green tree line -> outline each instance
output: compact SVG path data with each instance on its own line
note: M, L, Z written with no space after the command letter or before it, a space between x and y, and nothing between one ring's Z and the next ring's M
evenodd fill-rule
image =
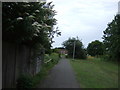
M115 61L119 61L120 59L120 15L116 15L112 21L112 22L109 23L105 31L104 32L103 39L105 40L103 40L105 47L106 55L108 55L108 59Z
M112 21L113 22L108 23L107 27L103 32L104 34L102 38L103 38L103 42L97 41L99 40L92 41L92 42L88 44L87 51L88 54L92 56L94 56L103 55L105 58L106 59L110 61L110 60L113 61L119 61L120 55L120 15L116 15Z
M103 58L107 60L111 61L109 60L115 61L119 61L120 57L120 15L116 15L112 21L112 22L109 23L107 27L103 32L104 34L102 38L103 38L103 42L102 42L98 40L93 41L88 44L87 49L83 48L83 46L82 42L78 39L74 38L70 38L67 40L63 42L63 46L68 50L68 56L72 57L73 56L73 52L74 44L75 42L75 58L87 59L86 58L86 56L87 54L93 56L98 56L96 57L100 56L105 57Z
M100 40L94 40L96 41L92 41L92 42L88 44L87 51L88 54L92 56L96 56L103 55L104 51L104 47L103 42L98 41Z

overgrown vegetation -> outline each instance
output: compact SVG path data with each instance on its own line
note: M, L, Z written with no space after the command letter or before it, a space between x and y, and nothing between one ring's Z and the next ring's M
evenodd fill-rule
M52 5L52 2L47 3L45 2L6 2L2 4L2 14L3 22L2 20L3 30L2 34L3 36L3 41L15 43L19 44L23 44L27 45L31 47L37 46L41 46L44 47L47 53L50 53L50 47L53 42L52 38L53 39L55 34L59 35L61 34L58 29L58 27L56 28L53 26L57 24L57 20L53 17L56 15L56 11L54 9L53 11L54 5ZM42 47L37 47L40 48Z
M33 86L32 76L28 75L24 75L26 74L22 75L18 78L16 88L32 88Z
M48 73L51 68L56 64L58 63L59 59L59 55L56 53L52 53L49 57L49 55L46 56L45 54L45 56L47 60L46 61L50 59L53 59L51 61L43 65L42 69L38 74L33 77L34 86L36 87L37 84L40 83L41 79L42 81Z
M51 62L50 61L47 65L43 65L41 71L32 78L33 82L33 88L36 88L38 84L39 85L43 79L47 76L49 71L55 64L54 64Z
M103 41L105 45L106 55L108 56L108 60L116 61L120 61L120 15L116 15L112 21L112 22L109 23L108 26L104 32L103 38L105 40Z
M16 2L3 2L2 5L2 20L3 18L2 25L3 25L2 30L3 28L2 32L3 42L13 43L17 45L23 45L21 44L28 46L30 49L30 53L32 50L32 57L29 57L34 60L37 57L44 55L44 53L50 54L51 52L51 44L53 43L53 39L56 34L57 36L61 35L61 32L59 32L58 27L55 27L56 23L57 25L57 20L53 17L56 15L56 11L52 8L54 8L54 6L52 3L52 2ZM51 54L50 56L52 59L52 62L50 62L46 65L43 65L41 72L34 77L32 77L28 75L24 75L24 74L19 77L17 83L17 88L30 88L34 86L36 82L38 82L41 77L45 75L46 71L53 66L58 62L58 58L52 58L58 56L56 54ZM32 81L31 78L34 78ZM30 64L30 62L27 63ZM51 55L55 55L53 56Z
M50 54L45 54L44 62L46 62L50 60L50 62L48 62L48 64L52 62L53 64L57 64L59 60L59 58L60 58L58 53L52 53L49 55ZM47 62L46 65L47 67Z
M83 88L118 88L118 64L109 62L104 62L106 61L101 60L101 58L98 58L90 57L86 60L70 60L70 62L73 68L76 73L76 77L79 83L80 83L80 87Z
M88 44L87 51L88 54L92 56L97 56L105 54L104 53L104 46L103 42L98 41L100 40L94 40L96 41L92 41L92 42Z
M40 85L40 83L47 75L49 71L54 65L58 63L59 59L59 57L57 53L53 53L49 56L46 56L45 54L45 56L47 60L46 61L50 59L53 59L51 61L45 64L44 63L40 72L34 76L33 77L29 75L22 75L18 78L17 83L17 88L36 88L39 83Z

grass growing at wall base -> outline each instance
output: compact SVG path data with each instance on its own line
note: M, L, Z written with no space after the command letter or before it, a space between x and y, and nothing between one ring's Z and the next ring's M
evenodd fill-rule
M44 79L48 74L49 70L54 66L54 64L50 64L47 66L44 65L39 73L34 76L33 79L33 86L36 87L36 85L40 83L40 81Z
M70 62L73 68L76 73L76 76L81 88L118 88L118 66L117 64L103 61L102 62L100 58L89 58L86 60L70 60Z
M20 76L17 81L16 88L36 88L37 84L39 84L41 80L43 80L47 75L49 71L55 64L51 62L48 63L50 64L44 65L43 64L41 71L37 74L34 76L29 75L31 74L25 74Z
M48 57L52 59L49 63L45 64L43 64L40 72L34 76L32 76L28 74L22 75L18 78L16 86L16 88L36 88L37 86L38 85L39 85L42 80L47 76L49 71L54 65L58 63L59 59L59 57L57 53L53 53Z
M36 89L37 85L39 85L44 78L48 75L49 70L53 67L54 67L54 65L58 63L59 59L59 57L57 53L53 53L48 57L47 55L48 60L51 59L52 59L52 61L48 63L43 65L41 70L38 74L33 77L33 85ZM47 61L47 60L46 59L46 61Z

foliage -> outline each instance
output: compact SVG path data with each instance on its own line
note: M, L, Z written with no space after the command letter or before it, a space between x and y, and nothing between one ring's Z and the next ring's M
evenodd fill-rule
M59 53L59 49L55 48L51 50L53 51L51 52L55 53Z
M52 58L52 63L57 64L59 60L59 54L57 53L52 53L50 56L51 60Z
M22 75L18 78L17 82L17 86L16 84L17 88L36 88L39 83L47 76L49 71L54 65L58 63L59 59L58 54L56 53L52 53L50 56L46 54L45 53L45 58L49 60L50 59L52 59L52 61L48 63L43 65L39 73L34 76L28 75Z
M51 45L51 43L53 43L52 39L54 38L54 34L60 35L58 28L54 29L54 25L58 24L57 23L57 20L53 17L56 15L56 11L54 10L53 9L54 5L52 5L52 2L46 3L45 1L44 3L40 2L41 3L35 2L6 2L1 6L3 7L2 14L3 22L2 20L3 30L3 41L18 43L18 44L22 43L26 44L30 46L34 46L36 44L41 44L46 50L50 49Z
M32 76L28 75L22 75L18 78L16 87L19 88L32 88L33 86Z
M120 15L116 15L114 18L114 20L111 20L113 21L109 23L108 26L104 32L103 39L104 39L103 43L104 42L106 50L106 54L109 55L109 59L113 60L116 61L114 60L119 60L120 56Z
M80 87L83 88L118 88L119 84L118 86L119 82L118 84L118 64L113 63L109 62L104 62L106 61L101 60L101 58L97 58L92 57L90 58L86 59L88 60L70 60L70 62L73 68L76 73L76 77L80 84Z
M51 62L55 64L58 63L59 59L59 54L57 53L51 53L50 55L46 54L45 55L44 59L45 57L45 61L47 61L51 59L53 60Z
M62 47L57 47L53 49L52 48L53 53L57 53L61 54L60 51L60 50L64 50L66 48Z
M87 51L88 54L92 56L94 56L103 55L104 51L104 47L103 43L97 40L93 41L92 42L88 44Z
M83 49L83 45L81 41L77 38L78 39L74 38L69 38L69 39L63 42L63 46L67 49L65 50L68 50L68 54L71 58L73 55L73 51L74 45L75 43L75 58L86 59L86 52L84 48Z
M49 71L54 65L58 63L59 59L59 58L57 53L52 53L51 55L45 54L45 59L48 59L46 61L50 59L52 59L52 61L48 63L43 65L41 70L38 74L33 77L33 83L34 87L36 87L38 83L39 84L45 77L46 76L47 76Z
M34 76L33 75L32 81L33 79L33 87L36 88L39 83L40 85L40 83L47 75L50 68L51 68L49 64L48 67L43 66L40 72L38 73Z
M45 54L44 57L44 62L49 60L50 58L49 54Z

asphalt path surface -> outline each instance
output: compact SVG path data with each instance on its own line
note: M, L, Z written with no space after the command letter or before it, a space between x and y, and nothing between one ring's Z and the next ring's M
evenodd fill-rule
M75 74L72 68L68 59L61 59L57 65L55 65L49 73L49 75L42 81L40 85L38 85L38 88L80 88L79 84L76 79Z

